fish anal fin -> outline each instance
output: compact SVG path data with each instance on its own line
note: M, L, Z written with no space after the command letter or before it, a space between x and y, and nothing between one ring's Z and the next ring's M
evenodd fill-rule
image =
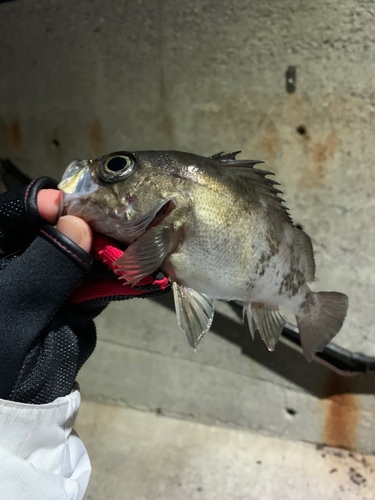
M265 343L269 351L274 351L276 344L279 339L286 322L286 318L278 309L262 303L252 302L251 308L254 321L262 339Z
M128 284L134 284L158 269L168 254L177 246L176 235L167 227L157 226L145 232L136 242L129 246L122 256L113 263L119 267L119 270L124 273L120 278L126 280Z
M175 282L173 284L173 290L176 313L179 327L185 331L189 345L195 350L204 335L211 327L214 315L214 309L213 300L206 295L198 292L193 289L180 285Z

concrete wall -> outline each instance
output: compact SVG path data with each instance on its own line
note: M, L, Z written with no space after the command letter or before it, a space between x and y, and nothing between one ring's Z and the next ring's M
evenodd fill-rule
M374 170L375 80L375 7L371 1L349 0L282 1L214 0L181 2L140 0L136 1L73 0L25 1L0 4L0 157L8 156L28 174L34 176L46 174L59 177L70 159L92 157L118 149L179 149L206 155L222 150L243 149L243 156L265 160L267 169L276 172L294 220L300 223L313 240L317 266L316 289L342 291L350 296L350 311L344 328L337 338L339 344L352 350L375 355L375 279ZM297 67L296 92L286 93L285 72L289 65ZM310 373L311 368L304 363L300 369ZM234 357L231 370L239 361ZM139 349L147 350L147 342Z

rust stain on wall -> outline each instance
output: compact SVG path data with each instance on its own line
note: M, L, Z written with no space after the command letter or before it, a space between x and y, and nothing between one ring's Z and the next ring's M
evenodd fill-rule
M100 121L97 119L92 122L92 123L89 129L89 140L90 152L95 158L103 154L103 142L101 126Z
M300 188L307 188L322 187L329 170L331 167L330 161L332 161L335 154L337 143L335 131L331 131L323 141L314 141L314 137L306 135L299 140L302 141L304 154L307 158L308 164L300 179L299 184Z
M277 130L274 122L272 120L266 128L266 132L262 139L258 143L259 148L266 152L269 159L274 160L276 156L278 144Z
M331 131L325 140L321 143L317 143L314 148L313 160L314 162L314 169L318 182L324 180L325 173L324 168L326 161L334 156L336 145L336 136L334 131Z
M4 143L9 146L16 149L20 147L22 142L21 132L20 128L20 124L18 120L16 120L9 123L3 125L2 130L2 134Z
M330 377L327 385L328 403L325 407L326 411L323 435L323 442L330 446L352 449L356 448L356 437L359 409L355 394L351 393L351 382L349 379L342 377L337 374L333 373Z
M324 170L323 165L326 160L327 156L326 155L326 149L324 145L319 143L315 145L315 148L313 157L314 165L314 173L315 173L317 177L317 181L323 181L324 177Z

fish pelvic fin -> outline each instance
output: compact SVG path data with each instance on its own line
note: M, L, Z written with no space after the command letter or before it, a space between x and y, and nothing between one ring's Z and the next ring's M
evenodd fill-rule
M198 292L190 288L178 284L174 281L173 286L173 290L176 313L179 327L184 330L189 344L195 350L200 341L211 327L214 315L214 310L213 299L204 294Z
M256 326L253 317L252 313L251 304L250 303L246 303L243 307L243 323L244 321L245 314L246 312L248 323L248 324L251 336L253 341L255 340L255 336Z
M312 293L311 301L308 312L304 316L296 317L304 356L310 362L317 351L322 351L326 346L339 331L342 326L346 316L348 308L348 297L344 294L336 292L320 292L316 293Z
M276 344L280 337L283 329L286 323L286 318L276 307L276 309L266 304L260 303L251 303L252 317L254 321L262 339L266 345L269 351L274 351ZM250 327L250 318L248 312L249 325Z
M168 254L171 253L177 244L176 239L176 235L167 227L157 226L145 232L136 242L129 246L122 256L113 263L118 266L123 275L119 278L126 280L126 284L135 284L158 269Z

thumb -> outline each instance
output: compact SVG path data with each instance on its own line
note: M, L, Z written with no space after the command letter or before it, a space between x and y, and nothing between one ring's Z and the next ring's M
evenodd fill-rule
M82 248L87 252L90 252L93 238L91 229L86 222L81 219L77 217L71 216L62 216L58 221L56 227L58 230Z

